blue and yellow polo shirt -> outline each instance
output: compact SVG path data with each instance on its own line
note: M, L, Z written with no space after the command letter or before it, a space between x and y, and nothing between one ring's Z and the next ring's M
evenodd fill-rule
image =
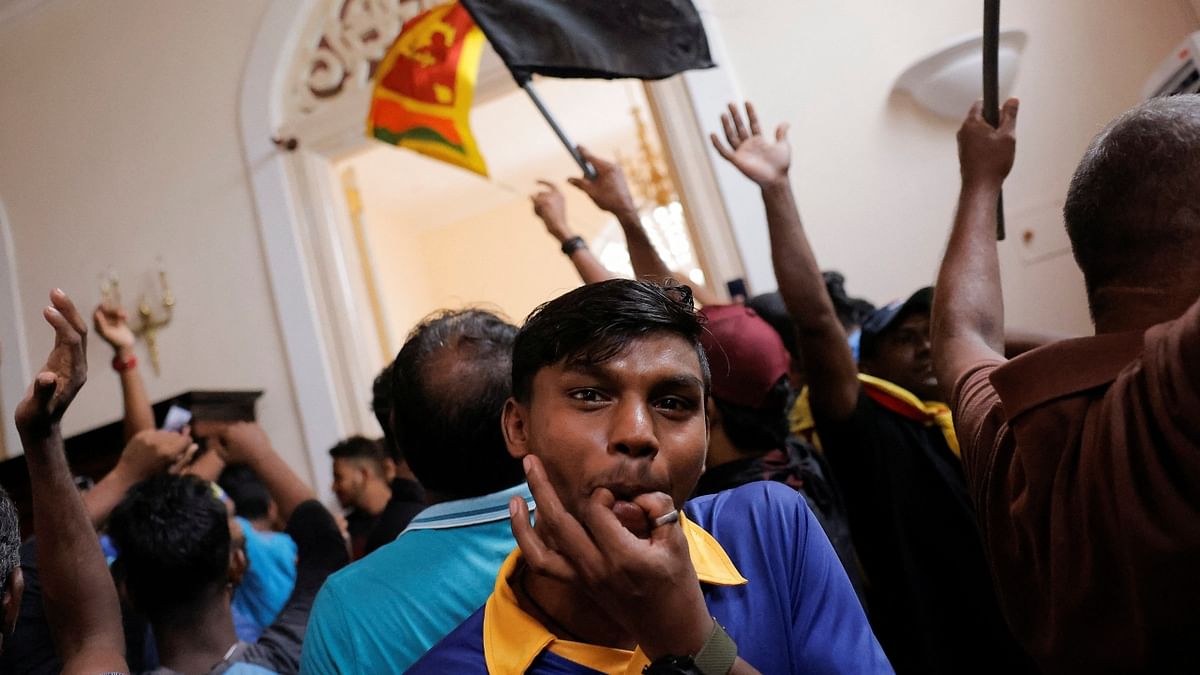
M891 669L870 628L862 608L831 545L799 492L774 482L759 482L693 500L686 505L682 524L710 612L737 642L740 656L763 673L891 673ZM408 673L490 673L494 675L607 673L615 675L639 674L648 659L639 651L620 650L559 639L519 607L508 580L519 564L519 551L514 551L502 565L489 601L412 666Z

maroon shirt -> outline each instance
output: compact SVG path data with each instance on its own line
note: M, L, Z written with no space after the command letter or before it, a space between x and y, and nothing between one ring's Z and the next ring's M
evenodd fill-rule
M1200 458L1200 300L1178 319L1141 331L1070 340L1041 348L1009 362L984 363L964 375L955 386L952 402L969 490L974 500L1003 610L1016 636L1047 672L1119 671L1164 672L1200 666Z

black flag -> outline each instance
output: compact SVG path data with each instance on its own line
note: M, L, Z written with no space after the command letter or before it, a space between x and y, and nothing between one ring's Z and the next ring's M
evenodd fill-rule
M700 18L691 0L460 0L519 82L526 82L533 73L562 78L613 78L662 79L687 70L713 67L706 35Z

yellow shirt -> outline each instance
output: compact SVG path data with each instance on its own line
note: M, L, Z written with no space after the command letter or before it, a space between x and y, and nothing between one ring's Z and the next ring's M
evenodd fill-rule
M510 554L499 571L494 591L486 603L483 624L484 654L489 673L493 675L522 675L545 649L549 649L552 653L598 671L614 675L638 675L649 661L639 648L633 651L587 644L558 638L520 607L508 580L518 569L521 552L517 549ZM681 522L688 544L691 559L700 581L708 584L732 586L748 583L735 567L722 547L710 534L690 521L681 512Z

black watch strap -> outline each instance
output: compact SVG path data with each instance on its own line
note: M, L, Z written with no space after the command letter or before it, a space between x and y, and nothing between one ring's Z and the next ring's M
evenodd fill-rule
M586 241L580 236L574 236L563 242L561 248L563 254L569 256L579 249L587 247Z

